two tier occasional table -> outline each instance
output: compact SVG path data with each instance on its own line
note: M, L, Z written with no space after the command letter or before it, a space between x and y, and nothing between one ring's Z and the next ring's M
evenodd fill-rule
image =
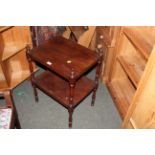
M93 107L96 96L96 92L98 85L99 76L102 57L102 53L98 53L82 46L72 41L71 41L59 36L47 41L37 47L36 47L31 50L27 47L27 56L31 73L31 79L32 85L34 89L35 100L38 101L38 96L36 88L38 88L45 93L57 101L61 104L68 109L69 115L69 127L72 128L72 116L74 108L87 96L93 91L91 106L92 104ZM39 75L35 75L33 72L33 61L40 64L45 67L45 71ZM94 81L84 76L84 73L96 66L96 76Z

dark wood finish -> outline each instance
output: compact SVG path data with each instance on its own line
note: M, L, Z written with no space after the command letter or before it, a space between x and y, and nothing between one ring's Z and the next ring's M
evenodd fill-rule
M49 71L45 71L31 81L37 86L37 87L50 96L51 96L60 103L67 108L71 107L75 107L79 102L93 90L95 86L94 82L86 77L83 77L76 81L76 84L71 82L69 83L58 76ZM70 88L71 86L71 90ZM74 92L74 96L73 94Z
M92 100L91 106L94 106L94 104L96 97L96 92L99 84L99 80L98 80L100 76L100 67L102 62L103 56L103 51L102 50L98 50L100 56L98 62L97 61L97 66L95 80L95 87L93 91Z
M30 26L31 35L33 46L34 47L38 46L37 45L37 37L35 29L35 26Z
M70 77L69 86L69 106L68 110L69 114L69 128L73 127L72 126L72 121L73 107L73 102L74 104L73 99L75 91L75 87L76 81L74 79L75 73L74 69L72 69Z
M38 95L37 90L35 85L32 81L33 81L35 77L34 78L33 69L34 71L32 60L28 54L27 53L31 52L30 51L30 47L29 46L25 47L27 48L27 51L26 55L29 63L29 67L31 74L30 78L31 78L31 83L32 85L35 98L35 101L38 102L39 98L38 100Z
M93 105L95 101L96 91L98 86L98 82L100 70L100 66L102 58L102 54L99 54L96 52L86 48L74 42L61 37L57 37L53 39L48 41L43 44L31 50L28 47L27 52L27 56L29 63L31 74L33 69L32 61L37 62L44 66L47 70L37 76L31 75L31 80L34 91L35 98L39 98L36 92L36 87L43 91L48 95L56 100L61 104L68 109L69 117L69 127L72 128L72 115L75 107L88 95L93 91L93 95L92 104ZM95 81L93 81L83 75L90 69L97 64L97 68Z
M102 26L98 26L96 30L97 35L96 40L97 46L99 44L103 45L101 44L105 44L107 47L111 47L111 40L110 36L109 36L107 31L109 31L107 29Z
M97 61L99 58L97 54L97 53L74 42L61 37L57 37L52 40L47 41L43 44L33 49L29 54L32 60L33 60L39 63L63 77L69 81L72 69L75 71L74 80L78 79L83 74L94 65L95 65Z

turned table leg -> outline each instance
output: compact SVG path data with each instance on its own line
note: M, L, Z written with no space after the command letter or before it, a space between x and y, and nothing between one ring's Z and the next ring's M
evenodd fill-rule
M69 128L72 128L72 121L73 109L74 111L73 107L73 103L74 91L76 82L72 79L74 79L74 70L72 69L71 75L69 83L70 90L69 95L69 106L68 110L69 114Z
M31 73L30 77L31 81L31 85L32 85L35 98L35 100L37 103L39 99L38 98L38 94L37 89L34 83L32 82L34 78L33 67L32 59L29 57L29 53L30 49L28 45L27 50L27 52L26 53L29 64L30 73Z
M103 54L100 50L99 55L99 59L97 63L96 71L95 80L95 87L93 91L92 99L91 106L94 106L95 101L96 97L96 92L98 88L99 82L100 71L101 65Z
M37 103L39 99L38 98L38 94L37 89L35 85L36 84L33 84L32 80L31 83L33 88L35 99L35 100Z
M98 87L99 79L99 66L98 64L96 71L95 83L95 87L93 91L92 99L91 106L94 106L95 101L96 97L96 92Z
M69 116L69 128L72 128L72 118L73 112L73 108L69 108L68 110Z

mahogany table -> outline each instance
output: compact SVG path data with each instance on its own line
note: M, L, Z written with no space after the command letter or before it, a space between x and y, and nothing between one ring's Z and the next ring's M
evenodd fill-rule
M27 47L27 56L31 73L31 82L34 89L35 100L38 101L38 96L36 88L38 88L61 104L68 109L69 115L69 127L72 127L72 116L74 108L87 96L93 91L91 106L92 104L93 107L96 96L96 91L98 87L98 82L102 57L102 53L98 53L82 46L74 42L59 36L47 41L31 50ZM46 68L44 72L37 76L33 72L33 62L39 63ZM94 81L84 76L85 72L96 66L96 76Z

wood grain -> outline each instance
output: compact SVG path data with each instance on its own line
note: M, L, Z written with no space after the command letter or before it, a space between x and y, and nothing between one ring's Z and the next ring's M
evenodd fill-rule
M9 27L0 27L0 63L1 67L0 76L2 77L0 80L1 85L0 86L0 90L3 90L7 88L9 89L13 89L15 87L23 81L27 79L30 75L28 64L25 53L27 43L31 48L32 46L32 44L30 31L28 26L11 26Z

